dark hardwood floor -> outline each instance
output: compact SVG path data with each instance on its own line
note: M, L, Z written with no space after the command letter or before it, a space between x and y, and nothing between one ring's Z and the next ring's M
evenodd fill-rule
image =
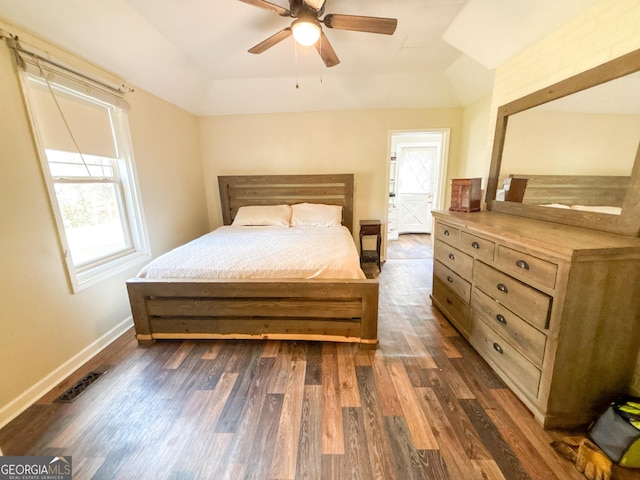
M427 234L404 234L399 236L398 241L388 241L387 256L387 260L406 260L429 259L433 259L433 253L431 244L432 240L431 235Z
M411 235L391 244L388 259L378 277L381 286L379 348L369 352L348 344L262 341L161 341L148 348L138 347L131 331L0 431L0 443L5 455L72 455L75 479L401 479L541 479L583 479L570 462L556 454L549 444L567 432L544 432L527 410L430 303L432 259L429 236ZM54 403L55 398L92 369L108 372L72 403ZM635 471L615 468L614 479L640 478Z

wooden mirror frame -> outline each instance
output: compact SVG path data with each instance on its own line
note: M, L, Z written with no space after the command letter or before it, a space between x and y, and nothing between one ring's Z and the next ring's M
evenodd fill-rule
M491 211L614 233L636 237L640 236L640 144L637 153L620 215L610 215L599 213L576 211L504 201L496 201L496 196L509 116L517 113L630 74L640 71L640 48L630 53L528 95L499 107L486 194L487 209Z

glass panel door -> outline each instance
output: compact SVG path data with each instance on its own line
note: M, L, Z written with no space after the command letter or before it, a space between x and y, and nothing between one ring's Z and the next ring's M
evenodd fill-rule
M398 177L399 233L431 233L431 215L434 185L435 181L435 171L438 159L438 148L434 146L410 146L399 149L398 156Z

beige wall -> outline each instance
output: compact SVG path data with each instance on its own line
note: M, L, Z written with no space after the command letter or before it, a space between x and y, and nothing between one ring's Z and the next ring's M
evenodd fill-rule
M141 90L137 91L129 96L132 107L129 116L139 181L152 253L155 256L207 232L208 228L206 199L201 158L199 130L197 117Z
M507 136L503 152L499 185L503 185L503 178L513 174L597 175L618 175L627 176L631 174L638 146L638 132L640 132L640 115L579 113L543 111L527 111L510 116Z
M385 222L388 202L387 159L389 150L390 132L404 130L423 130L431 128L450 128L449 171L458 169L461 133L462 109L413 109L272 114L207 117L200 119L203 158L211 228L221 224L217 182L217 175L252 174L355 173L355 225L360 219L375 218Z
M0 167L0 220L2 227L0 240L0 427L129 327L132 323L124 280L136 273L137 267L74 295L71 292L48 198L11 54L3 43L0 47ZM131 104L130 121L140 187L153 255L206 232L207 215L200 157L197 118L140 90L127 96ZM77 68L111 79L106 73L49 45L42 43L11 25L0 22L0 28L18 34L24 43L48 51Z
M603 0L590 9L584 14L502 65L496 70L491 110L491 142L492 140L498 106L502 105L564 79L640 48L640 3L636 0ZM639 356L632 389L636 394L640 394L640 358ZM484 159L485 171L489 170L490 154Z
M603 0L582 15L539 42L503 64L496 71L495 75L491 109L491 137L493 137L497 108L502 105L637 49L640 48L640 3L636 0ZM487 171L490 161L490 154L485 160Z
M450 172L452 178L482 178L482 188L484 192L486 187L489 170L484 161L491 149L491 145L488 141L489 134L490 116L491 97L487 96L466 107L463 114L463 129L462 134L461 157L463 160L458 168L456 172Z

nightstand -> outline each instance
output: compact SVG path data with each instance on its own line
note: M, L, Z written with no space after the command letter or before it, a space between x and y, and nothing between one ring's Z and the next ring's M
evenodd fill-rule
M361 265L366 262L375 262L377 265L379 270L381 271L381 224L380 220L360 220L360 230L359 234L360 244L360 263ZM363 236L376 236L376 250L364 250L363 245Z

